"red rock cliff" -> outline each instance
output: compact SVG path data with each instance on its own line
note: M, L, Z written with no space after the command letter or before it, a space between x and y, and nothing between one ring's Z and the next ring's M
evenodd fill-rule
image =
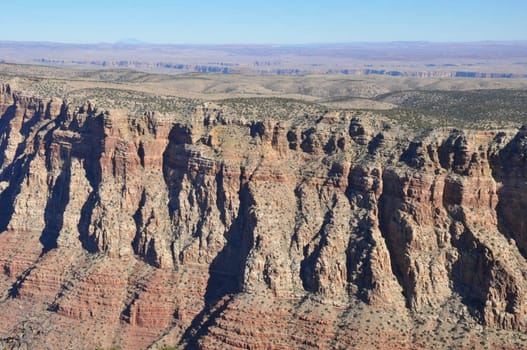
M508 336L494 345L510 346L517 332L527 331L527 291L526 176L527 129L497 132L438 130L408 138L386 123L344 112L295 117L286 120L226 118L220 106L205 105L194 110L191 118L155 114L131 115L124 111L101 111L88 102L77 109L61 101L26 98L3 84L0 89L0 296L1 309L0 344L9 348L38 348L55 347L92 349L98 346L137 349L166 344L198 348L414 348L477 342L484 336L474 330L480 325ZM468 327L461 340L426 339L426 330L461 327Z

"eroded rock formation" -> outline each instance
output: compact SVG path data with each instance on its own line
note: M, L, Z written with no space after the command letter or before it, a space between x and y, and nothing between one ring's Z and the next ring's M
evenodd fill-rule
M378 348L401 349L438 346L448 343L464 346L487 338L477 327L505 335L490 345L515 348L516 335L527 330L527 240L525 236L527 199L527 130L475 131L441 129L411 136L384 122L352 112L330 112L275 120L270 113L259 120L224 116L221 105L195 107L191 116L131 115L125 111L101 111L89 102L77 109L65 101L28 98L2 84L0 94L0 345L10 348L44 348L48 346L89 349L113 346L134 349L166 344L192 348ZM426 331L466 327L459 339L426 339Z

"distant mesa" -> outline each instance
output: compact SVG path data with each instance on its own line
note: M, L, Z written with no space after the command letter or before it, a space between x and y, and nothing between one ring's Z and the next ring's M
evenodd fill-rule
M0 41L0 59L8 59L9 63L31 64L87 68L126 68L140 70L164 71L170 73L249 73L259 75L300 75L315 74L374 75L402 77L437 78L527 78L527 74L517 62L527 62L527 43L518 42L466 43L397 43L354 43L298 45L202 45L180 44L155 44L131 37L109 43L87 44L66 44L39 42L14 42ZM139 46L146 50L136 50Z

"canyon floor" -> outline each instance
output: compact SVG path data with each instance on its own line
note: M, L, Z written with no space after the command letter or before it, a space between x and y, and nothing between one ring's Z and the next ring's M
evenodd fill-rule
M527 79L377 76L351 76L339 74L277 75L193 73L174 75L124 69L86 69L0 63L0 349L169 349L527 349L527 126Z

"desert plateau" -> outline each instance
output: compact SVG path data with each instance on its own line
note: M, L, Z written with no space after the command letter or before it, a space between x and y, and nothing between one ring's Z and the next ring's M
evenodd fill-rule
M241 71L174 71L136 62L134 67L90 67L75 65L77 51L71 50L70 62L3 62L0 70L0 347L11 349L523 349L527 347L527 81L524 69L502 59L490 68L507 76L481 76L480 67L472 68L476 75L462 76L447 74L451 67L432 65L427 56L401 74L370 74L330 71L320 66L309 72L291 71L292 61L306 68L302 53L270 73L236 65ZM193 60L210 54L196 49ZM391 61L393 71L404 70Z

